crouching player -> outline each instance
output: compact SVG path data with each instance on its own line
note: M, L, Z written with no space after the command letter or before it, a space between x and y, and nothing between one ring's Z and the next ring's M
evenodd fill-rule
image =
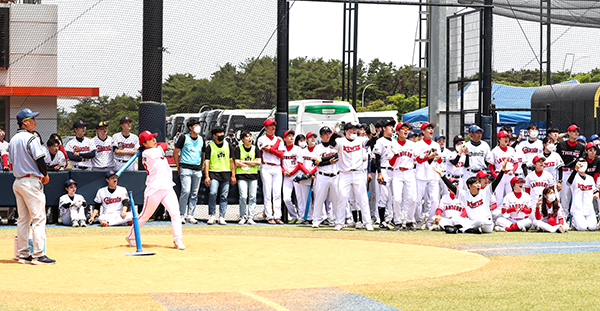
M593 207L593 200L598 198L598 188L592 176L586 174L587 166L588 162L584 159L580 159L576 164L574 170L571 174L568 180L568 184L571 188L572 196L571 209L573 230L582 231L589 230L594 232L597 228L597 222L595 213Z
M65 188L64 195L59 198L59 205L61 208L62 215L61 219L63 225L75 227L86 227L86 222L85 209L87 205L85 198L81 195L76 193L78 183L72 179L68 179L64 185Z
M110 171L105 174L105 176L108 186L100 189L97 192L94 201L96 202L92 216L89 221L90 225L98 214L102 207L102 212L98 219L100 222L102 227L111 226L117 226L125 224L131 225L133 217L132 212L127 212L129 204L129 198L127 189L117 185L118 178L114 171Z
M535 215L535 220L533 221L533 225L544 231L553 233L556 232L563 233L568 230L565 225L565 215L557 197L553 187L548 187L543 190L543 196L537 201Z
M145 223L153 214L160 203L166 208L170 215L174 246L181 251L187 248L182 241L182 226L181 222L178 198L173 188L174 184L172 180L172 171L166 158L164 153L167 148L167 144L163 143L157 144L155 137L159 134L149 132L147 130L139 134L139 141L141 146L143 146L142 158L142 162L148 175L146 179L146 187L144 193L144 204L143 209L139 217L139 226L142 227ZM130 246L136 247L134 227L132 226L126 239Z
M522 177L513 177L510 182L513 192L504 197L502 208L503 215L496 220L496 224L495 231L503 232L506 231L518 231L520 230L524 232L532 225L532 220L529 218L532 211L533 203L528 193L522 191L525 181Z

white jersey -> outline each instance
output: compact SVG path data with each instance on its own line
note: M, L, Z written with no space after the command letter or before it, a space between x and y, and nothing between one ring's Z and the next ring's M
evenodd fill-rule
M99 189L96 194L94 201L102 204L102 214L111 214L116 213L120 214L123 210L123 201L129 198L128 192L126 188L119 186L111 193L107 186Z
M447 165L450 159L453 159L452 154L455 151L452 151L445 147L441 147L440 145L441 151L441 156L440 154L441 161L440 165L444 173L446 173Z
M367 147L365 148L363 148L363 156L362 169L365 171L369 170L368 169L369 162L371 159L371 158L373 155L371 148Z
M309 147L305 148L301 154L301 161L304 167L310 172L314 171L315 166L313 161L317 159L318 157L317 152L316 154L317 146L313 146L312 152Z
M492 194L491 185L485 188L480 190L478 194L475 196L472 195L469 190L464 191L459 189L459 199L465 207L466 215L471 220L483 221L491 219L491 211L490 209L493 204L495 204L495 196Z
M298 165L302 158L303 149L293 144L291 150L286 149L281 160L282 169L290 173L299 169Z
M472 141L468 141L465 145L469 151L469 160L470 164L468 170L475 172L486 169L486 165L485 162L490 152L490 148L488 144L484 141L480 141L480 144L477 146L473 145Z
M336 144L335 148L338 152L339 156L338 167L341 172L362 171L364 154L363 150L368 140L366 137L358 137L351 141L344 137L336 138Z
M415 142L409 140L405 140L402 145L399 140L394 140L391 147L391 152L398 155L393 166L394 169L400 169L398 168L407 169L413 169L415 161L417 157L419 151L418 147Z
M559 207L558 211L554 212L552 205L548 206L546 203L546 206L542 206L541 209L542 209L546 208L548 217L544 217L542 212L540 210L540 220L542 220L547 223L548 222L548 218L551 217L555 218L558 224L560 219L566 220L566 216L562 207L559 202L557 202Z
M61 207L61 214L62 215L70 206L66 208L62 208L64 204L70 204L78 201L83 203L85 203L80 206L83 207L87 204L85 199L82 195L75 193L73 199L70 198L68 194L66 194L62 195L59 199L59 207Z
M137 151L140 147L139 143L139 139L137 135L130 133L126 139L120 131L119 133L115 133L112 137L112 143L113 149L115 148L119 149L120 147L124 151ZM132 156L118 155L114 154L114 159L123 162L127 162Z
M544 149L542 141L537 139L533 142L528 141L530 140L525 140L517 145L516 149L520 151L524 154L524 159L523 163L524 163L528 166L533 166L532 161L534 157L538 155L541 156Z
M508 158L508 162L506 168L507 171L513 170L514 166L517 165L516 161L514 157L515 152L513 148L508 145L504 151L500 146L496 146L488 155L487 161L493 164L496 172L500 172L502 170L503 162Z
M272 147L277 144L278 144L276 151L286 151L285 144L281 139L274 135L273 138L269 138L266 134L262 136L257 139L257 145L262 154L261 153L261 158L263 163L267 163L275 165L280 165L281 159L275 155L271 153L262 150L267 146Z
M430 165L428 159L421 163L418 163L419 159L425 159L434 149L438 155L441 154L441 151L438 143L433 141L427 141L424 139L416 142L418 152L416 172L416 180L422 180L435 181L439 180L439 176L433 169L433 167L438 166L441 162L441 158L437 161L432 161Z
M502 205L502 212L510 214L508 218L516 221L521 220L528 218L532 211L535 206L535 202L533 202L529 194L522 192L520 197L517 197L515 193L511 192L503 198Z
M448 161L446 163L446 173L447 175L452 177L457 176L462 177L464 173L465 167L464 167L466 159L466 155L463 153L459 156L457 152L455 151L451 151L448 157ZM450 161L455 159L457 156L460 157L457 164L455 165L451 162Z
M451 193L446 193L448 194L443 195L440 202L437 213L438 215L441 210L441 216L451 219L455 219L461 217L465 213L466 213L464 204L460 201L458 196L454 196L452 199Z
M318 158L323 158L333 156L339 152L333 147L329 145L325 146L322 144L318 144L320 145L315 146L314 152ZM317 171L322 173L329 174L336 174L339 172L338 167L338 163L337 163L322 166L318 166Z
M589 216L595 213L593 206L593 195L596 189L596 185L592 176L586 175L586 178L584 179L578 174L580 173L575 173L576 175L571 186L572 196L572 201L570 211L573 216Z
M525 155L519 150L515 150L514 156L513 156L515 163L514 163L517 167L516 172L515 170L515 175L521 175L523 174L523 170L522 165L525 161Z
M58 165L63 169L66 167L66 159L63 153L59 150L57 152L52 158L52 156L47 148L44 148L45 152L45 161L47 166L49 166L54 167Z
M112 137L108 136L103 142L98 136L95 136L93 140L96 147L96 156L92 159L92 163L94 168L106 168L109 170L114 167L114 161L112 147Z
M548 156L544 162L544 170L549 172L557 181L559 180L559 176L558 171L560 168L561 170L564 165L564 163L562 159L558 153L554 152L553 152L548 155ZM568 176L563 176L563 178L568 178Z
M145 198L160 190L172 190L175 184L172 180L172 171L167 160L163 149L159 146L144 150L142 153L142 162L148 174L146 181L146 188L144 194Z
M556 181L554 177L548 172L543 170L539 175L536 171L530 172L525 179L524 187L528 189L532 200L536 202L543 193L543 190L547 187L556 187Z
M96 146L92 140L84 136L82 142L79 142L76 137L72 139L66 144L65 149L66 152L88 153L96 150ZM92 159L85 159L84 157L84 161L79 162L73 161L70 163L74 166L90 168L92 167Z
M373 150L373 154L380 155L380 167L387 168L391 167L389 160L393 155L391 148L393 140L390 138L382 137L376 140Z

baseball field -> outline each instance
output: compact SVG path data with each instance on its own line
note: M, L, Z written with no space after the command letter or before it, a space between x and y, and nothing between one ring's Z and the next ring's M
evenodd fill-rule
M337 233L330 227L314 228L293 225L275 226L241 226L230 224L226 226L187 225L183 227L185 251L173 250L170 225L163 222L151 222L142 228L143 250L156 252L155 256L124 256L136 250L127 246L124 238L129 228L102 228L95 226L84 228L48 227L47 252L58 264L46 266L23 265L12 259L15 227L1 227L0 232L0 310L363 310L594 310L600 303L598 291L600 283L600 232L570 232L563 234L536 233L532 232L448 235L442 232L388 232L345 229Z

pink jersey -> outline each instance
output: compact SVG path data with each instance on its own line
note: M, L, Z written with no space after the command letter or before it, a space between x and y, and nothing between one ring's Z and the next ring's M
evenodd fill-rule
M398 169L400 168L405 169L413 169L415 160L416 160L418 149L417 144L409 140L405 140L403 144L396 140L391 144L391 149L392 153L396 155L395 157L395 161L392 166L393 168Z
M544 189L547 187L553 187L556 185L556 181L554 177L550 173L546 171L542 171L539 173L535 171L528 174L525 180L524 186L526 191L530 194L532 200L537 201L542 194Z
M302 158L302 153L303 149L293 144L292 147L289 151L287 147L283 154L281 161L282 170L287 171L291 173L296 173L299 169L298 165Z
M531 201L531 197L526 192L522 192L519 198L513 191L503 198L502 209L503 214L508 213L510 219L515 220L522 220L529 217L532 211L535 206L535 203Z
M160 190L172 190L175 184L172 180L172 170L169 165L168 161L165 156L164 149L160 146L144 150L142 154L142 162L148 174L146 181L146 188L144 194L145 198Z

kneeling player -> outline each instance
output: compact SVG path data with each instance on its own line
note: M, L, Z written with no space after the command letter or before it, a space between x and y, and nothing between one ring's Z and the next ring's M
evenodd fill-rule
M553 187L548 187L543 190L543 196L538 201L536 205L535 218L533 225L543 230L544 231L553 233L555 232L564 233L567 229L565 225L565 215L557 197Z
M525 181L522 177L513 177L510 182L513 192L504 197L502 208L503 216L498 218L496 221L497 226L495 228L496 231L518 231L520 230L525 232L531 226L532 221L529 217L532 211L532 207L533 203L530 196L526 192L522 192Z
M110 171L105 174L105 176L108 186L98 190L94 200L96 204L91 218L89 219L90 225L102 207L102 212L98 219L100 222L102 227L111 226L116 226L126 224L131 225L133 217L132 212L127 212L129 202L129 198L127 189L117 185L118 177L116 176L114 171Z

